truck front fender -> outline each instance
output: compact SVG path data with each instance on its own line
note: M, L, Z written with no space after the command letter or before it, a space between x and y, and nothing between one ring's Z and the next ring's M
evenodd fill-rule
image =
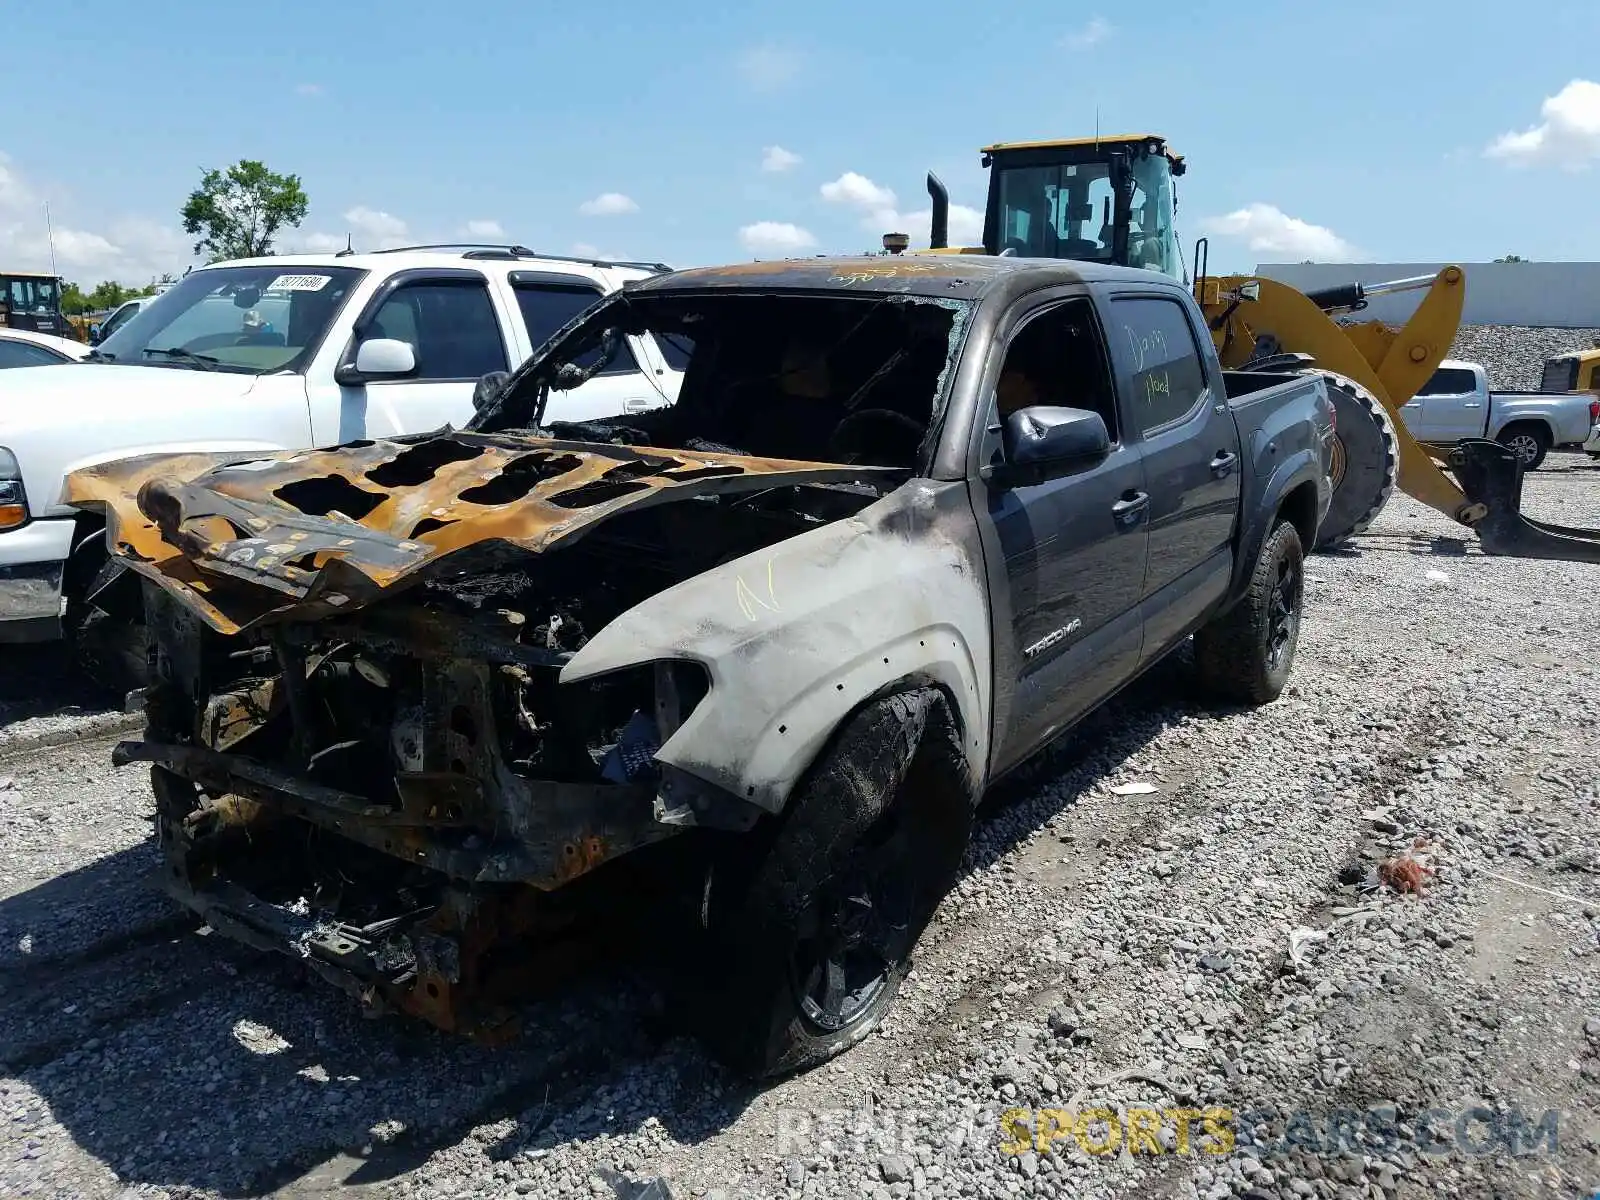
M851 518L834 522L723 564L647 599L604 626L564 667L560 680L570 683L667 658L699 663L709 675L709 691L659 750L655 758L767 812L780 812L800 777L847 714L875 694L902 681L937 685L947 693L960 725L975 792L988 753L992 658L988 598L965 484L912 480Z

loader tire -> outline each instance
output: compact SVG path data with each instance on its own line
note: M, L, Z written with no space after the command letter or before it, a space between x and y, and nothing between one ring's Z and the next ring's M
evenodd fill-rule
M1276 699L1290 676L1300 628L1304 594L1303 550L1295 525L1281 516L1259 550L1244 598L1196 632L1194 646L1196 671L1203 686L1221 699L1253 707Z
M1332 502L1318 533L1316 549L1333 548L1367 529L1381 512L1397 486L1399 469L1399 443L1394 424L1383 404L1369 391L1344 375L1322 371L1335 411L1335 440Z
M870 1036L892 1004L921 933L958 873L971 829L974 801L960 735L943 692L922 687L868 702L844 723L794 792L782 815L760 835L740 835L709 884L706 930L693 1026L715 1056L739 1075L763 1079L815 1067Z

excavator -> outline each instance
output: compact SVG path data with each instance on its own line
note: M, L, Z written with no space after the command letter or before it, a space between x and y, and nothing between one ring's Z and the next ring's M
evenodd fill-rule
M1178 238L1176 181L1187 165L1159 133L995 144L982 148L982 165L990 172L981 246L949 246L949 195L936 174L926 176L932 210L929 248L911 251L907 234L885 234L884 247L890 253L1012 255L1097 262L1150 269L1191 284L1225 369L1322 374L1336 408L1333 503L1318 541L1321 548L1336 546L1365 531L1397 488L1473 531L1488 554L1600 563L1600 533L1539 522L1521 514L1522 465L1513 452L1495 441L1472 439L1446 446L1423 445L1410 435L1399 412L1445 359L1461 322L1466 276L1459 265L1446 265L1434 275L1304 292L1268 277L1208 274L1208 240L1196 240L1192 274ZM1350 319L1378 295L1416 291L1425 293L1404 326Z

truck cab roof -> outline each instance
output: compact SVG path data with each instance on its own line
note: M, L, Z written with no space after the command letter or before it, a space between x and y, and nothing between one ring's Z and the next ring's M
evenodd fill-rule
M930 298L974 300L1009 284L1023 283L1023 291L1043 286L1116 282L1186 291L1176 280L1150 270L1059 259L957 254L826 256L684 269L653 276L628 285L634 293L723 289L898 294Z

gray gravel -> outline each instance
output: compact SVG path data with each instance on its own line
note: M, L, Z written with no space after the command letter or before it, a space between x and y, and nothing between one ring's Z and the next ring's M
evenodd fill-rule
M1600 1181L1600 856L1597 839L1600 667L1593 644L1596 567L1487 558L1438 515L1399 496L1352 551L1310 559L1309 607L1294 682L1280 701L1255 712L1216 712L1191 697L1181 660L1159 670L1085 726L987 808L964 877L921 946L917 968L882 1033L830 1066L759 1091L732 1084L691 1044L659 1033L650 986L625 964L532 1007L524 1040L508 1050L469 1046L408 1024L361 1022L330 988L300 985L279 962L195 933L150 891L149 798L142 771L108 768L109 738L0 757L0 1195L206 1197L351 1191L423 1198L533 1196L881 1197L1116 1196L1579 1196ZM1352 1154L1273 1145L1292 1114L1393 1105L1407 1130L1424 1109L1560 1112L1558 1150L1521 1157L1364 1146ZM1091 1156L1069 1136L1023 1154L1003 1153L1000 1116L1008 1107L1061 1107L1076 1096L1082 1107L1225 1107L1260 1119L1231 1154L1186 1153ZM1600 528L1600 467L1557 453L1526 485L1529 512L1548 520ZM1419 898L1377 884L1379 863L1412 849L1434 873ZM1153 794L1115 794L1131 781L1155 784ZM1159 1137L1178 1150L1170 1119Z
M1592 349L1600 340L1600 329L1566 329L1480 325L1460 327L1448 357L1479 362L1484 365L1489 375L1491 387L1502 390L1538 390L1543 364L1547 358L1566 351Z

